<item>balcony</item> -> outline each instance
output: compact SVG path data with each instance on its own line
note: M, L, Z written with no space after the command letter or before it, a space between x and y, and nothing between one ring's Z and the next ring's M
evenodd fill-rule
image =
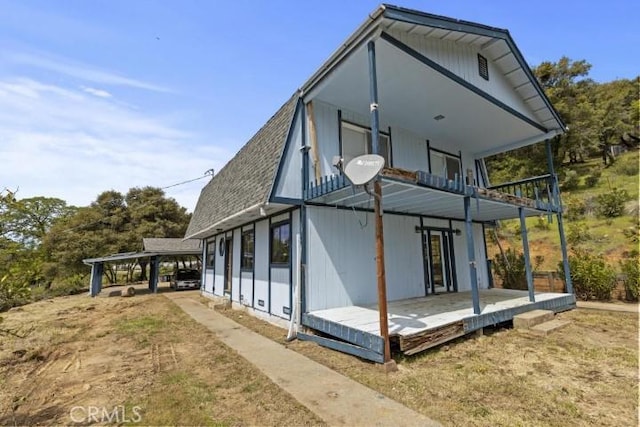
M381 174L383 209L388 212L422 215L452 219L464 219L462 198L468 197L475 199L474 220L489 221L519 217L518 208L523 208L526 216L535 216L559 212L559 206L554 178L550 175L545 175L485 188L467 184L463 178L449 179L422 171L410 171L394 168L385 168ZM311 183L304 193L305 203L313 205L322 205L358 209L371 209L371 196L361 187L352 187L348 179L343 175L329 175Z

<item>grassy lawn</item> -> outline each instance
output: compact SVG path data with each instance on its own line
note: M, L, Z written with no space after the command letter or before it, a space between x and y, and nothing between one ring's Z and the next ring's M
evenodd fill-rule
M558 426L575 425L638 426L638 316L634 314L576 310L560 314L559 318L572 321L570 325L545 338L537 337L511 329L498 329L479 338L464 338L416 356L397 359L399 372L387 375L368 362L306 342L285 343L283 330L240 311L223 309L223 314L264 335L392 398L446 425L479 425L483 426L544 425Z
M120 418L107 423L149 425L321 425L322 421L273 383L258 370L218 340L205 328L195 322L163 296L136 296L132 298L88 298L84 294L34 303L3 314L3 327L25 332L25 338L0 336L0 425L73 424L71 408L105 407L111 416L115 408ZM73 414L77 420L88 414L77 408Z

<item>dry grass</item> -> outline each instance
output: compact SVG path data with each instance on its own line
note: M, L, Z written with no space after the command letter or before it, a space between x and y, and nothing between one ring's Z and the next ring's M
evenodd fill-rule
M134 407L139 407L143 425L287 425L322 424L321 420L293 399L253 366L215 338L213 334L187 316L177 307L160 294L128 298L103 298L91 299L84 296L64 297L28 305L4 314L6 327L32 330L24 339L10 337L0 340L0 425L72 424L70 408L94 406L107 408L111 414L116 407L121 407L120 415L126 414L129 421L135 421Z
M284 343L285 331L240 311L224 310L223 314L254 330L344 374L446 425L554 425L558 426L575 425L638 426L638 314L576 310L557 315L572 322L569 326L545 338L536 337L511 329L499 329L479 338L464 338L413 357L397 359L400 371L387 376L370 363L306 342Z

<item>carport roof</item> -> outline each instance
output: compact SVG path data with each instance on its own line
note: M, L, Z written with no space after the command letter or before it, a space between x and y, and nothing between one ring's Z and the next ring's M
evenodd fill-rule
M83 259L84 264L91 264L103 262L119 261L158 256L165 256L198 255L202 254L202 246L199 240L192 239L184 240L180 238L143 238L143 251L139 252L129 252L113 254L94 258Z

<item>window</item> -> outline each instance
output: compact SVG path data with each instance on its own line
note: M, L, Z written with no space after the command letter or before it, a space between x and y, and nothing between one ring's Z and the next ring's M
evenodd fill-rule
M483 78L488 81L489 79L488 63L486 58L478 53L478 65L479 75Z
M207 246L206 247L207 249L206 268L210 269L214 269L215 267L215 255L216 247L215 240L212 240L207 242Z
M249 230L243 232L241 236L241 270L253 270L254 266L254 230Z
M365 154L373 154L372 143L372 135L370 129L352 124L347 122L342 122L342 156L345 165L351 160L356 157ZM381 132L379 132L380 155L385 159L385 166L390 168L390 142L389 135Z
M450 180L456 179L456 174L458 179L460 179L462 172L460 158L443 153L434 151L430 151L431 161L431 173L434 175L443 176Z
M271 264L289 264L290 254L290 225L288 221L286 221L271 225Z

